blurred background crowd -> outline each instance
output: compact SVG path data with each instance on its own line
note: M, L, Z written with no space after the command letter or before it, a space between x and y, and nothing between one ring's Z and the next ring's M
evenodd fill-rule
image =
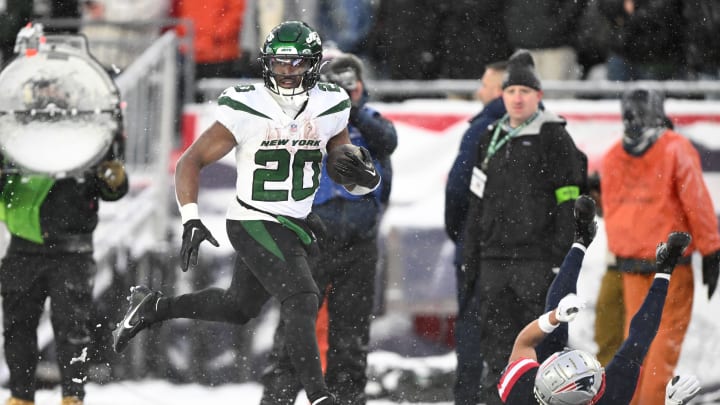
M225 77L261 77L257 57L264 33L281 21L295 19L305 21L321 33L325 49L334 48L358 55L367 64L367 78L396 80L479 79L488 63L507 59L516 48L530 49L542 80L608 79L613 80L670 80L717 79L720 74L720 6L713 0L555 0L484 2L461 0L450 3L425 0L212 0L200 2L177 0L34 0L6 0L0 10L0 42L5 60L10 55L18 28L31 19L54 19L55 23L46 25L51 28L80 30L89 37L94 55L106 66L122 69L163 31L175 27L180 35L191 37L193 50L184 50L196 63L194 78Z

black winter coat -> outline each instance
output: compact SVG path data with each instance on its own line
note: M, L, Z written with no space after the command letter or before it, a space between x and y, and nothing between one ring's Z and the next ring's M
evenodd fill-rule
M573 206L574 198L563 197L559 200L556 193L560 190L572 189L575 194L584 188L587 171L586 155L577 149L572 139L565 129L565 120L547 111L541 111L538 117L492 156L485 171L487 180L482 198L471 193L465 235L465 247L464 264L474 266L482 259L521 259L549 261L559 266L572 242L574 231ZM482 136L475 171L480 170L497 122ZM507 128L501 128L500 137L507 135Z

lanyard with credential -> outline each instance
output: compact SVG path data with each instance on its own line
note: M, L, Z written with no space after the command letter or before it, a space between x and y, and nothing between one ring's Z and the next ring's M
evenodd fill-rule
M498 140L502 128L509 120L508 114L504 115L497 124L493 133L491 140L489 144L487 153L481 165L481 168L484 172L487 171L489 160L502 146L515 136L519 134L522 130L535 120L539 114L539 112L535 112L531 117L516 128L512 129L505 136Z

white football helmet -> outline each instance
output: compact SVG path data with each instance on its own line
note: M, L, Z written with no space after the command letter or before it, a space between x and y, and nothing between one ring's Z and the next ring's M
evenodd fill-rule
M567 349L560 352L555 353L541 364L536 375L534 390L534 396L541 405L591 405L596 403L603 395L605 388L605 371L596 358L585 351Z

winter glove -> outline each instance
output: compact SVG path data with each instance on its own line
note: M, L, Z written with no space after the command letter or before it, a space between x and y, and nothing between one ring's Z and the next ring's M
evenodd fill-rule
M581 309L585 308L586 304L584 300L575 294L571 293L561 299L556 310L555 315L556 319L560 322L570 322L575 319L575 318Z
M705 256L704 255L702 263L703 282L708 288L708 299L711 298L718 284L718 278L720 271L720 250Z
M345 151L342 156L338 157L334 162L334 168L347 182L372 189L379 183L380 177L376 170L369 151L360 145L355 153L351 151Z
M355 126L357 126L358 121L359 117L359 107L353 104L351 107L350 112L349 119L349 123Z
M574 242L579 243L587 248L593 240L597 232L597 222L595 221L596 207L594 200L590 197L586 195L581 195L575 200L574 207L575 229Z
M124 165L120 160L114 159L115 160L104 161L97 166L96 172L96 176L108 186L113 191L117 190L126 180L126 175Z
M698 379L693 375L685 375L681 376L676 376L669 381L666 387L666 394L665 405L682 405L686 404L695 397L701 388Z
M671 232L668 237L667 243L661 242L656 249L656 271L659 273L672 274L678 260L682 255L692 238L688 233L682 232Z
M183 224L184 229L182 234L181 259L181 263L180 263L182 271L187 271L191 263L195 267L198 262L198 257L199 247L202 242L206 240L218 248L219 244L209 231L199 219L191 219Z

